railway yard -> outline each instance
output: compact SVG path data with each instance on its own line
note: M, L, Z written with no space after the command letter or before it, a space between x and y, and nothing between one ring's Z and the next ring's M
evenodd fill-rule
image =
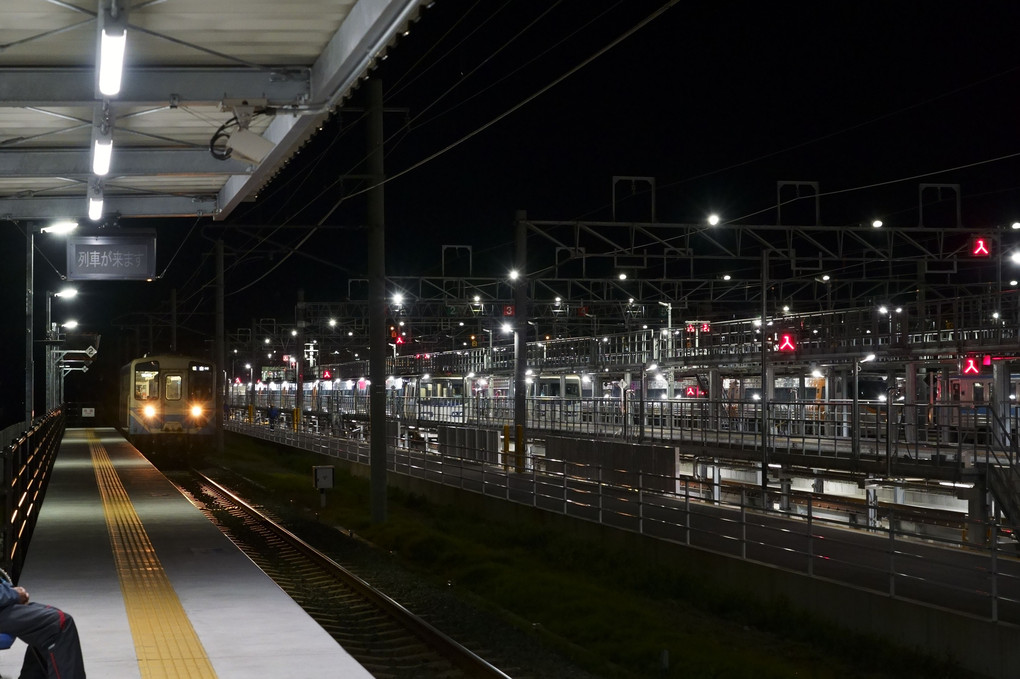
M744 599L738 589L724 593L647 568L624 553L592 544L552 526L523 528L432 503L405 493L394 493L389 522L383 527L373 527L366 513L368 484L341 473L323 508L318 494L308 481L310 465L322 463L321 457L240 437L229 437L224 459L209 459L208 473L277 517L289 528L482 657L499 661L513 677L755 676L760 677L967 677L961 669L940 659L924 658L889 643L840 630L784 610Z

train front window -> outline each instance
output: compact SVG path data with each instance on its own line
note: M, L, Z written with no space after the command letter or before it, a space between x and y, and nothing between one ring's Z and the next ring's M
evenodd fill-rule
M182 396L182 389L183 379L181 375L167 375L165 379L165 396L166 400L180 400Z
M189 398L193 400L208 401L212 400L214 392L214 373L211 365L193 362L189 364Z
M159 398L159 365L157 361L137 362L134 373L134 388L135 398L142 401L147 400L154 400Z

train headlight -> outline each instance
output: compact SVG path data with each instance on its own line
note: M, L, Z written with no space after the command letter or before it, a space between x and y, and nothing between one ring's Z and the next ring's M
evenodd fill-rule
M143 409L143 414L148 418L153 418L156 414L156 410L154 406L150 405L146 405Z
M193 418L199 418L203 413L203 409L201 405L192 405L190 409L190 413Z

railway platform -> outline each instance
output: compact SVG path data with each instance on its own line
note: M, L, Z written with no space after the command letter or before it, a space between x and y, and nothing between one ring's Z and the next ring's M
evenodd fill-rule
M66 430L18 585L26 587L33 601L53 605L73 615L79 630L87 675L104 679L216 679L343 677L371 677L364 669L113 428ZM11 649L0 652L0 677L18 677L26 646L19 639Z

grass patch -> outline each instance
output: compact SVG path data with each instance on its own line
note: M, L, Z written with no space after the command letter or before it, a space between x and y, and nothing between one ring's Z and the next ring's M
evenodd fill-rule
M524 628L538 626L546 633L589 652L606 676L769 678L808 677L820 679L918 677L929 679L968 676L958 668L870 638L831 627L780 603L764 605L733 592L717 590L684 576L680 571L637 563L631 554L587 542L570 533L544 525L524 526L491 520L452 506L436 505L393 488L388 491L387 521L380 525L371 524L369 481L338 470L325 508L320 508L320 493L312 487L312 465L329 464L322 456L228 434L224 457L208 459L241 475L265 491L259 500L329 524L351 529L399 558L407 568L436 582L451 582ZM669 653L669 670L663 670L663 652Z

